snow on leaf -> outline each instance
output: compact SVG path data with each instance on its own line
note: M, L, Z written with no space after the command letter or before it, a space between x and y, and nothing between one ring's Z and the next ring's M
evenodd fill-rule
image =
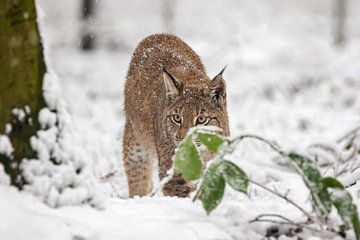
M314 208L321 218L326 221L331 209L332 202L331 201L329 192L324 184L321 180L322 179L320 173L317 169L313 161L307 157L293 152L289 152L288 156L296 166L297 171L301 174L306 185L309 189L311 194L312 204Z
M206 172L199 190L200 192L200 198L202 202L204 208L208 214L217 207L220 203L223 197L225 189L225 181L221 172L221 162L219 163L214 163L210 165Z
M183 178L187 181L195 180L200 178L202 167L202 162L199 154L194 144L193 144L191 136L187 136L180 144L177 150L176 150L174 163L175 171L182 174Z
M224 178L226 182L227 183L234 189L240 192L247 194L247 192L248 184L249 180L245 172L240 168L230 161L225 160L221 162L222 172Z
M224 143L224 139L221 137L215 134L206 133L198 132L197 135L197 137L201 142L203 144L210 150L216 153L219 151L220 146Z
M352 227L357 240L360 240L360 223L359 219L356 205L353 203L351 195L347 192L345 188L339 181L334 178L330 177L322 178L322 181L326 187L335 189L331 194L331 200L337 210L343 221L346 227L348 228Z

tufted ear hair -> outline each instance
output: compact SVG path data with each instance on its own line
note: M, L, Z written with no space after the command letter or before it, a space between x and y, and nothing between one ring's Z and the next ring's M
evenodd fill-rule
M220 72L220 73L215 76L212 81L211 91L210 95L211 99L216 105L216 106L220 108L223 101L225 101L226 95L226 87L225 82L222 75L226 68L226 65Z
M180 91L181 85L180 81L179 81L174 77L165 69L163 71L163 79L166 91L166 94L167 98L172 98L178 96Z

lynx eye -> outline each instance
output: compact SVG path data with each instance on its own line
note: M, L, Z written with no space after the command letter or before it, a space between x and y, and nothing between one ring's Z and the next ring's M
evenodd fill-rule
M210 120L211 119L202 115L201 115L197 117L196 120L196 125L206 125Z
M170 117L172 122L176 124L181 124L182 122L182 116L178 114L175 114Z

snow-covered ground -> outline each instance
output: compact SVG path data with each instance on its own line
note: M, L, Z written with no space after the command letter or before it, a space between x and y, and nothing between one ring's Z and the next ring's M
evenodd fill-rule
M72 144L84 151L84 157L99 183L97 188L104 196L105 209L99 210L86 206L70 206L53 209L40 202L29 193L21 192L6 186L0 186L0 239L66 239L79 240L120 239L263 239L268 224L248 223L260 213L279 213L296 221L305 220L300 212L282 200L252 185L248 197L228 189L222 203L211 215L207 216L200 203L185 199L162 197L128 199L126 178L123 171L121 149L122 133L124 121L123 106L123 87L132 52L143 37L163 31L161 16L161 1L134 0L130 1L109 0L96 2L95 16L91 21L92 29L96 35L97 47L94 51L86 52L79 51L79 40L85 24L80 21L80 1L66 0L60 1L38 0L40 15L48 66L58 77L63 96L75 128ZM355 0L349 0L347 29L348 39L346 46L340 49L333 48L331 41L331 1L325 0L284 1L238 0L215 1L199 0L182 0L176 2L174 33L181 37L200 55L211 78L227 63L228 67L224 75L227 82L231 135L236 136L245 133L253 133L274 140L285 149L295 149L309 154L309 145L319 143L327 144L337 149L336 140L352 129L360 125L360 27L360 3ZM243 168L251 178L265 185L288 195L307 210L311 211L307 191L300 177L292 170L281 164L272 151L261 143L246 140L229 158ZM360 208L360 182L348 188ZM115 176L106 182L101 181L102 176L115 171ZM333 174L333 170L323 169L326 174Z

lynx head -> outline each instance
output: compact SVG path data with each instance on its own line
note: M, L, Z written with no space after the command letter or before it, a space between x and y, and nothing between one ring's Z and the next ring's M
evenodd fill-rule
M175 67L168 71L164 69L163 76L166 94L166 121L166 129L168 137L173 139L176 144L183 139L190 128L199 125L205 125L216 126L223 130L222 135L229 135L226 105L226 91L225 82L222 76L225 68L211 80L203 73L195 69L183 67Z

